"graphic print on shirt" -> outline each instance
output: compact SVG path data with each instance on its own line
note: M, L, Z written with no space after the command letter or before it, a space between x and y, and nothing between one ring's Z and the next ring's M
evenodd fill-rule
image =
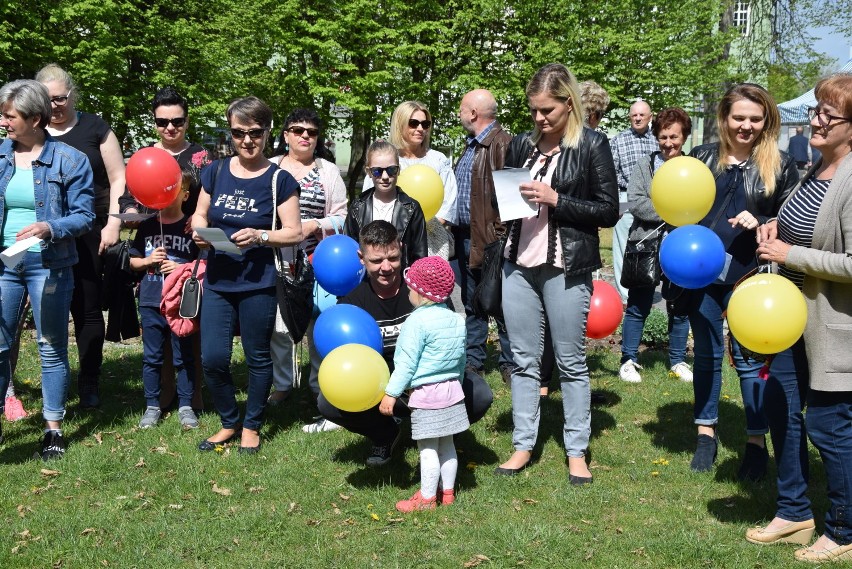
M255 206L255 199L247 197L245 189L235 188L232 194L222 193L218 193L215 201L213 207L220 207L226 210L232 210L234 213L227 211L222 214L222 218L235 218L239 219L244 218L247 212L253 213L257 213L258 209Z

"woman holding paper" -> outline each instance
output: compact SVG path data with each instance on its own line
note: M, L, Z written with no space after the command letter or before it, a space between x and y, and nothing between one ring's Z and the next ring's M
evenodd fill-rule
M214 162L201 173L202 188L192 220L195 242L202 248L210 248L210 243L199 235L199 230L208 227L221 229L227 237L242 252L230 253L214 249L209 253L201 313L201 351L204 376L223 426L219 431L199 444L199 450L208 451L241 437L240 453L258 453L264 412L272 381L272 363L269 347L277 310L275 281L276 277L272 247L297 245L303 238L299 210L298 184L292 176L271 163L263 154L272 122L272 110L257 97L246 97L232 102L226 112L237 155ZM248 370L248 389L244 420L240 419L230 367L233 339L239 329ZM281 228L272 230L273 208L277 208Z
M51 102L46 88L35 80L18 80L0 87L0 128L6 131L7 137L0 146L0 224L5 254L0 271L0 392L5 394L11 376L9 357L17 342L17 326L22 315L26 294L31 298L41 364L43 407L46 429L39 455L45 460L62 457L67 447L60 425L64 417L70 371L68 356L68 324L73 286L72 266L79 261L74 239L91 230L94 217L94 196L92 171L86 156L68 145L58 142L46 131L51 115ZM23 253L10 259L9 248L20 242L29 245Z
M613 227L618 218L617 182L610 148L604 136L583 126L584 115L577 80L565 66L553 63L542 67L527 84L526 92L534 130L514 137L507 152L505 166L529 168L532 179L520 185L520 192L537 207L537 213L507 222L508 238L504 252L503 285L503 309L515 365L511 381L514 429L513 436L514 454L495 470L497 474L512 476L530 465L540 423L540 364L548 329L560 377L563 396L564 426L563 434L571 485L591 484L593 478L588 468L590 425L590 386L585 354L585 329L592 291L592 272L601 267L598 233L599 227Z

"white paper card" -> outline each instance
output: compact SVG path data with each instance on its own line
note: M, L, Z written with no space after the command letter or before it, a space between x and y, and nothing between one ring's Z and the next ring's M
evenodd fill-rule
M539 209L538 204L529 202L521 193L519 187L521 183L528 182L532 180L530 170L523 168L510 168L492 172L499 213L501 221L506 221L529 217L538 213Z
M41 242L41 238L33 236L17 242L5 249L0 255L0 257L7 268L11 269L19 263L29 248Z
M114 213L109 216L115 217L119 219L124 222L140 222L155 216L157 215L157 212L150 213Z
M242 256L242 250L233 243L220 228L206 228L194 228L200 237L207 241L219 252L224 252Z

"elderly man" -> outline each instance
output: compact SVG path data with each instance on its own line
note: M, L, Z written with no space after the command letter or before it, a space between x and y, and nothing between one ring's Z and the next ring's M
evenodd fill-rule
M462 99L459 110L459 120L468 134L465 143L465 149L455 167L455 173L458 185L458 225L453 228L455 240L455 259L452 263L461 292L466 315L467 337L467 366L482 376L485 366L488 319L474 314L471 303L474 290L481 278L481 265L485 246L502 236L504 228L492 203L494 188L491 172L503 168L504 158L511 136L503 130L496 118L497 104L492 94L483 88L468 92ZM497 323L501 349L498 363L504 382L511 374L512 358L503 320L498 318Z
M810 162L808 150L809 150L809 139L803 135L803 127L800 126L795 129L796 134L790 138L787 151L796 163L798 170L805 170Z
M620 203L623 209L627 201L627 190L630 177L639 158L657 150L659 146L649 127L652 116L650 107L645 101L639 100L632 104L629 113L631 126L614 137L610 142L618 182ZM627 299L627 291L621 286L620 282L624 253L627 242L628 233L633 221L633 216L626 211L614 228L612 249L615 284L624 304Z

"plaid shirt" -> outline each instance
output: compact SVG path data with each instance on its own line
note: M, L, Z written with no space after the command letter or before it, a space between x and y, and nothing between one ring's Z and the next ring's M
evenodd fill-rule
M644 134L639 135L632 127L623 131L611 139L610 143L617 177L619 192L626 192L631 174L639 158L659 149L659 145L649 127Z
M470 225L470 201L472 185L472 167L475 154L477 148L494 127L497 121L493 121L481 132L476 137L468 136L466 139L466 147L464 152L458 162L455 171L458 191L457 198L458 225L462 226L466 226Z

